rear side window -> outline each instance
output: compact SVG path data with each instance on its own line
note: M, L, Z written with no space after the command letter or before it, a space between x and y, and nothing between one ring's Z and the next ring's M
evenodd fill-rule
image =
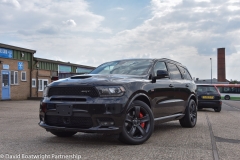
M184 67L179 66L179 68L184 78L184 79L191 80L192 80L192 78L187 69L183 68Z
M197 88L197 92L200 93L218 93L217 89L213 86L204 86L198 85Z
M171 79L179 80L183 78L182 77L181 74L179 70L175 64L167 63L170 74Z

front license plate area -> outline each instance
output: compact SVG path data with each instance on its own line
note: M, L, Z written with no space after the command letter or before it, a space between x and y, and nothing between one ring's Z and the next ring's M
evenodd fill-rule
M71 116L72 114L72 107L73 109L72 105L56 105L56 110L58 115L63 116Z
M214 99L214 96L202 96L202 99Z

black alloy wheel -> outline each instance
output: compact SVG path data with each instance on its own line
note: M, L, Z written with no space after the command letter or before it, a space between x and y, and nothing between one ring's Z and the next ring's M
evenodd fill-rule
M130 144L141 144L148 140L150 137L153 131L154 127L154 122L153 115L151 110L147 104L141 101L137 100L133 101L130 107L127 111L125 118L125 121L123 125L123 130L121 134L120 135L119 140L125 143Z
M191 128L195 126L197 121L197 107L195 101L192 99L191 99L187 107L185 112L185 116L181 119L179 120L182 127L189 128Z

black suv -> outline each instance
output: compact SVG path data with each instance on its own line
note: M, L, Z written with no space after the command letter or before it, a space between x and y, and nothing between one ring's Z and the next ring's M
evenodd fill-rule
M197 105L196 86L185 66L175 61L163 58L164 59L133 59L121 60L104 63L98 67L89 74L75 76L68 78L59 80L52 83L47 86L44 91L44 96L40 106L40 120L39 125L49 131L53 134L60 137L66 137L74 135L78 132L97 133L119 134L119 140L125 143L132 144L140 144L149 139L154 129L154 121L165 122L175 120L179 120L182 127L192 128L196 125L197 117Z

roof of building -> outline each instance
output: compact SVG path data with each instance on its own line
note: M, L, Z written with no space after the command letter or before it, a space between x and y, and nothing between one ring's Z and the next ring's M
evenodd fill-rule
M33 50L19 47L15 46L8 45L6 44L0 43L0 47L8 49L11 49L25 52L29 52L33 54L36 53L36 50Z
M77 67L89 68L90 69L95 69L96 67L89 66L76 64L68 62L64 62L60 61L56 60L58 61L46 59L34 57L35 62L36 61L47 62L60 64L65 65L69 65Z

